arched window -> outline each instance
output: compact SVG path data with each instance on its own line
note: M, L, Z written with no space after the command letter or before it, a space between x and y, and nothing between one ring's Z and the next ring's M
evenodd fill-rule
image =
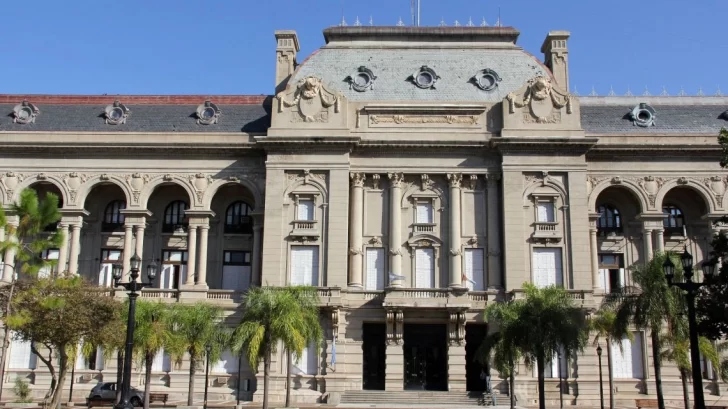
M121 200L117 200L109 203L106 207L104 213L102 225L102 231L107 232L116 231L123 227L125 219L125 217L120 211L126 208L125 202Z
M682 211L675 205L668 204L663 206L663 213L668 216L663 220L663 225L665 229L665 233L670 234L684 234L684 217Z
M180 228L185 228L187 224L185 221L185 212L188 208L188 204L183 201L172 201L166 208L164 212L163 232L173 232Z
M240 201L238 201L231 204L227 209L225 223L225 233L231 233L252 234L252 219L250 215L251 209L247 203Z
M609 205L598 205L597 212L601 214L597 222L598 231L603 234L618 233L622 233L622 225L620 212L616 207Z

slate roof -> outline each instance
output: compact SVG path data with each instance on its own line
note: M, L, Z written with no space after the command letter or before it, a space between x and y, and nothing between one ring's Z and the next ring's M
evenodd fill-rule
M717 135L721 127L728 127L728 117L725 113L728 108L728 97L647 97L580 97L582 126L587 134L646 134L650 135L689 134L710 134ZM630 111L641 102L645 102L651 105L655 110L655 126L646 127L634 126L629 116Z
M105 123L104 109L116 98L110 95L103 103L92 101L88 103L51 103L43 102L43 98L28 96L28 101L36 105L40 111L34 123L20 125L13 122L13 108L22 98L13 103L0 102L0 131L59 131L84 132L226 132L265 133L270 125L270 97L257 97L252 103L218 104L221 114L218 124L198 125L195 113L198 105L204 101L204 97L194 98L200 101L196 104L163 102L159 104L145 103L134 104L134 99L119 97L120 102L124 104L131 112L125 124L111 125ZM60 101L63 97L59 97L48 101Z

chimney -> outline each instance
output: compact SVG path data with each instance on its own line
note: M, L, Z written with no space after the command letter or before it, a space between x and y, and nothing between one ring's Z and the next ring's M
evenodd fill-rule
M550 31L547 36L541 48L541 52L544 53L545 64L552 72L557 83L560 87L568 92L569 88L568 55L567 41L570 35L569 31Z
M275 37L277 42L276 57L276 73L275 86L276 93L282 91L285 87L296 66L296 55L300 48L296 32L292 30L276 30Z

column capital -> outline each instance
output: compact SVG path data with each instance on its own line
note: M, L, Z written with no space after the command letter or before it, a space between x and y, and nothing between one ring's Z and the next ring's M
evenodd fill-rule
M366 180L366 173L353 172L351 173L350 174L351 184L352 188L363 188L364 184Z
M388 177L390 180L390 186L393 188L400 188L404 179L404 174L400 172L401 173L388 173Z
M453 188L460 188L461 186L462 178L462 174L460 173L448 173L447 176L448 182L450 187Z
M495 185L500 181L502 177L501 173L486 173L485 177L489 185Z

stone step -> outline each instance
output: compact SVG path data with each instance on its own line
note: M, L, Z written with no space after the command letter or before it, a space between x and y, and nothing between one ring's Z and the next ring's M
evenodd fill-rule
M413 404L450 405L454 404L459 405L478 405L482 398L482 393L454 392L432 391L368 391L346 391L341 398L341 403L358 404L369 403L374 404L378 403L389 404ZM490 396L487 401L490 402Z

